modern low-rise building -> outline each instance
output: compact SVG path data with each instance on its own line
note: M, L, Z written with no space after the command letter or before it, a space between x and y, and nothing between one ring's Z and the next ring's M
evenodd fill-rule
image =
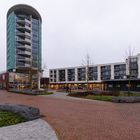
M71 87L72 88L82 88L86 87L87 83L91 89L96 88L98 88L108 90L114 89L123 90L127 90L129 86L130 86L130 90L140 90L140 54L135 55L137 56L129 56L126 60L125 62L116 63L102 64L86 66L73 67L67 68L50 69L49 73L50 79L50 87L53 88L59 89L60 88L64 88L67 86ZM130 85L129 84L130 81Z

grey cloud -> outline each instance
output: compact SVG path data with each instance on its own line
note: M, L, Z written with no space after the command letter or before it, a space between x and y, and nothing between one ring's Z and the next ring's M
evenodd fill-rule
M69 1L65 0L29 0L25 0L24 3L31 5L38 10L41 15L43 20L42 29L42 44L43 64L45 63L48 68L63 67L81 65L82 61L85 57L87 49L92 58L94 63L104 63L120 61L124 61L125 55L126 50L130 44L134 48L136 53L140 52L140 16L140 1L138 0L73 0ZM5 40L6 32L6 14L7 10L12 6L17 3L23 3L23 0L16 0L12 1L0 1L0 29L3 29L0 33L1 38L0 39L1 44L0 51L3 52L0 56L0 60L4 60L0 62L0 69L3 70L5 69L6 61L5 62L6 56L6 38Z

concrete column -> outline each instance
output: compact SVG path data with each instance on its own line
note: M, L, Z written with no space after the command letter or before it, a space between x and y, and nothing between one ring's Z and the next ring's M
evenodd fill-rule
M114 79L114 65L112 63L111 68L111 79Z
M86 76L85 82L88 82L89 81L88 72L89 74L88 70L88 66L86 66L85 69L85 78Z
M59 82L59 73L57 68L56 73L56 82Z
M65 69L65 81L67 84L68 80L68 71L69 70Z
M75 68L75 82L79 81L77 80L78 78L77 68Z
M137 55L138 63L137 61L138 65L138 78L140 78L140 54Z
M99 65L97 66L98 74L98 81L101 81L101 66Z
M129 75L130 74L129 67L129 59L130 58L126 59L126 75Z
M40 90L40 82L41 76L41 72L38 71L38 90Z

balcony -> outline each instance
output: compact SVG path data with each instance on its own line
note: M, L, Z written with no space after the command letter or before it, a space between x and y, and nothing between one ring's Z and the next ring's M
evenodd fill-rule
M25 19L25 22L31 24L31 21L27 19Z
M25 38L25 41L29 43L31 43L31 40L27 38Z
M27 51L24 51L18 50L17 49L16 54L28 56L31 56L31 52Z
M29 45L21 45L17 46L17 49L21 49L25 50L26 49L30 49L31 51L31 46Z
M16 40L17 41L19 42L31 44L31 40L27 38L25 38L17 37ZM31 45L26 45L29 46Z
M31 27L30 27L26 25L25 24L25 29L31 31Z
M26 63L25 66L26 67L31 67L31 65Z
M31 37L31 33L25 32L25 36L26 35Z
M30 49L31 49L31 46L29 45L25 45L25 48Z
M25 23L25 19L21 19L17 18L16 21L18 23Z
M16 25L16 27L18 30L30 32L31 31L31 27L30 27L26 25L21 25L23 26L19 25Z
M25 63L21 62L17 62L16 65L18 67L24 67L25 65Z
M16 31L16 35L19 36L25 36L25 33L23 32Z
M23 18L25 19L21 19L19 18L15 20L17 21L15 22L20 23L24 23L25 24L26 23L31 24L31 21L27 19Z
M26 32L24 31L25 32L17 31L16 32L17 37L18 36L22 36L23 37L27 36L31 38L31 33Z
M22 38L18 37L16 37L16 41L20 42L21 41L26 41Z
M31 62L31 58L23 57L17 57L17 61L21 61L30 63Z
M20 68L23 67L21 68L26 67L31 67L31 65L23 62L17 62L16 65L16 67Z

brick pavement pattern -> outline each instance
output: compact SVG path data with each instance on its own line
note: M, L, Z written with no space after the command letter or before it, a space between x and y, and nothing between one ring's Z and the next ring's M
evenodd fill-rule
M76 100L72 98L53 98L53 96L33 96L20 94L10 93L0 90L0 103L12 103L28 105L32 106L37 107L41 110L41 114L44 115L43 119L45 120L52 126L60 140L140 140L140 103L122 104L118 104L107 102L98 101L80 100Z

